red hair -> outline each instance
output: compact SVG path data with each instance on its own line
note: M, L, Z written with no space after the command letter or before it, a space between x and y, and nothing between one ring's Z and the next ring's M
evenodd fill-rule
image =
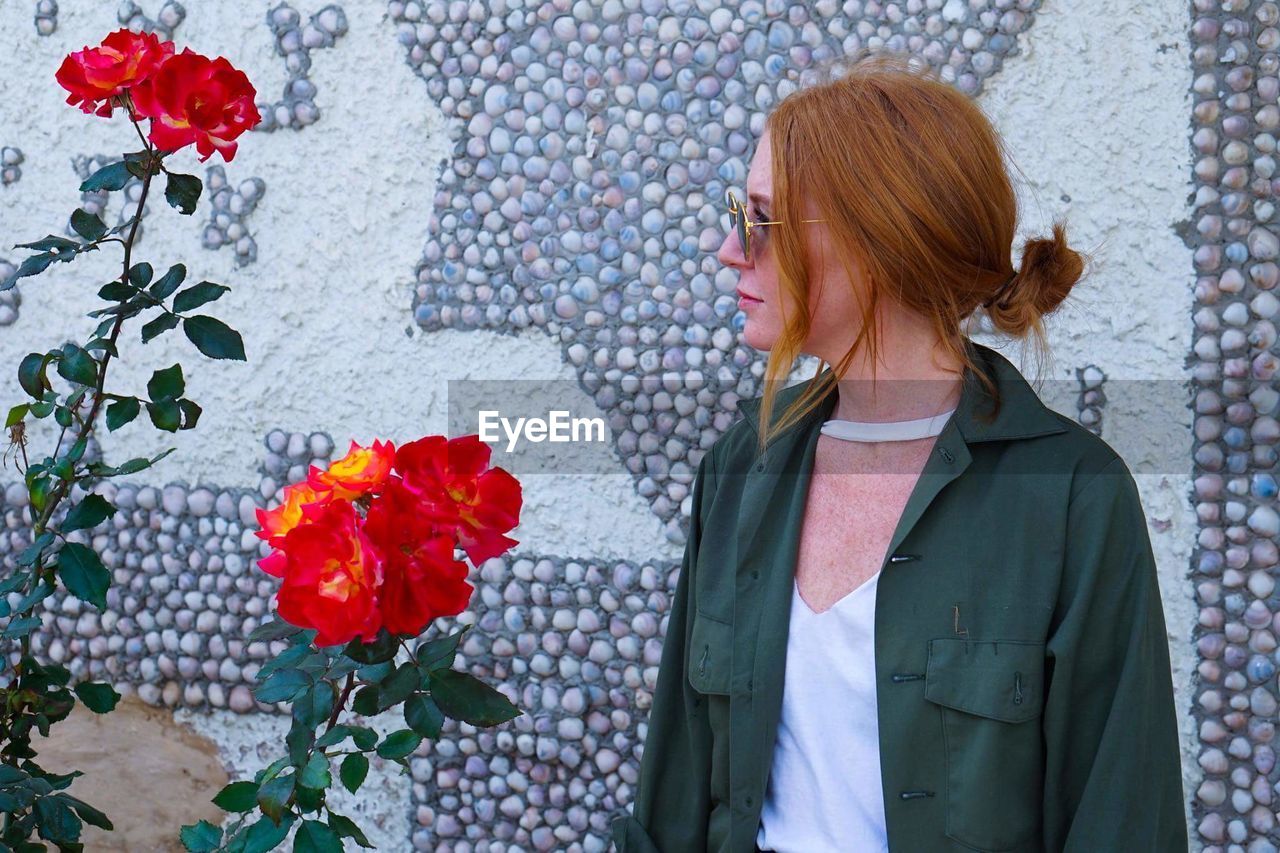
M848 282L857 281L852 269L861 268L865 285L860 332L827 381L819 382L820 369L777 425L769 426L773 402L810 332L809 305L809 276L802 229L775 226L769 242L777 261L784 327L769 356L760 411L759 448L818 406L865 343L875 370L879 338L874 319L879 301L885 297L929 319L945 351L974 371L999 406L996 385L968 355L964 323L975 309L990 301L985 313L996 329L1018 339L1033 334L1043 356L1048 348L1041 318L1057 309L1082 274L1085 256L1067 246L1064 225L1055 221L1051 236L1025 241L1020 272L1013 269L1011 255L1017 220L1017 197L1004 166L1005 146L981 107L918 60L899 53L864 48L805 72L819 78L787 95L765 120L771 146L774 218L786 223L812 217L826 219ZM816 214L803 211L806 199L816 204Z

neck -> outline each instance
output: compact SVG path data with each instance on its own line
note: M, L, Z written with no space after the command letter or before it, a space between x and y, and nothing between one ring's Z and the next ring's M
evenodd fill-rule
M871 366L865 352L859 354L838 380L838 401L830 417L834 419L867 422L887 422L926 418L955 407L960 399L962 386L961 364L949 361L941 365L921 353L929 353L932 348L917 341L900 341L896 344L884 343L873 382Z

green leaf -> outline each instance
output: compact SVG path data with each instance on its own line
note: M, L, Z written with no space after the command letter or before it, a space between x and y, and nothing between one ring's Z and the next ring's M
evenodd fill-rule
M148 173L158 175L157 164L152 156L145 151L129 152L124 155L124 162L127 170L133 175L141 179L146 177Z
M300 853L343 853L343 847L339 836L328 826L315 820L306 820L301 825L295 837L294 850Z
M354 753L346 756L341 765L339 773L340 781L349 792L354 793L358 790L366 778L369 767L368 757L360 753Z
M422 643L416 648L416 657L420 665L427 670L448 669L452 666L460 640L470 626L468 626L453 634Z
M285 811L286 804L294 790L295 778L292 774L277 777L262 785L258 791L256 797L257 804L264 814L274 822L279 823Z
M116 512L116 507L100 494L91 493L86 496L69 511L61 527L63 533L92 528L109 518Z
M154 371L147 385L147 390L150 400L157 402L164 400L175 400L181 396L185 389L185 384L180 363L176 363L172 366Z
M286 638L298 633L303 629L278 618L261 624L250 633L247 639L248 642L267 641Z
M98 363L91 354L78 346L69 343L64 346L62 358L58 360L57 372L66 379L85 385L95 385L98 377Z
M523 713L501 693L468 674L451 670L437 670L431 674L431 694L438 706L448 717L470 723L477 726L492 726L518 716Z
M176 433L181 424L181 410L177 402L173 400L163 400L157 403L147 402L146 407L153 424L159 429Z
M147 286L151 282L154 271L151 264L144 261L133 265L128 272L128 280L138 288L142 288Z
M181 429L193 429L197 424L200 416L202 412L202 408L192 400L186 398L182 398L176 401L182 415L182 424Z
M0 290L8 290L15 286L18 279L37 274L43 271L59 257L52 253L47 252L30 256L24 260L15 273L7 278Z
M389 661L394 658L399 648L399 643L395 636L389 633L385 628L381 628L378 633L371 642L365 643L359 638L353 640L345 646L342 653L348 657L362 664L374 664Z
M106 609L105 593L110 583L110 574L103 565L97 553L87 546L77 543L66 543L58 554L58 575L71 593L81 600L89 602L101 609Z
M261 701L267 703L272 703L282 701L292 701L296 695L311 684L311 680L306 674L294 669L282 669L271 675L266 681L252 689L253 695Z
M347 738L351 733L351 727L340 724L333 727L319 737L315 743L316 748L323 749L337 744Z
M363 687L357 691L352 701L352 712L362 716L371 716L379 713L378 694L378 686L371 684Z
M327 720L333 708L335 697L333 685L327 681L322 680L295 699L292 709L292 716L311 729L314 729Z
M311 649L305 645L292 646L262 665L257 674L258 681L263 682L274 672L281 669L292 667L311 653Z
M197 315L183 319L183 330L192 343L204 354L210 358L221 359L247 360L245 354L241 335L221 321L213 317L205 315Z
M45 373L50 354L32 352L24 357L20 363L18 372L20 386L30 395L39 401L42 397L45 389L51 387Z
M393 674L386 678L379 687L378 706L380 712L404 701L417 689L423 685L424 676L414 662L407 662L400 665Z
M31 609L33 605L46 598L54 592L53 588L48 582L41 580L32 591L23 597L13 609L14 612L22 613ZM8 607L7 601L4 606Z
M34 617L25 617L11 620L0 636L7 639L17 639L25 636L41 626L41 619Z
M407 725L417 733L428 739L437 739L441 732L444 716L440 709L429 695L419 693L410 697L405 704L404 712Z
M373 846L359 827L347 817L330 811L328 817L329 826L341 837L349 837L362 847L373 849Z
M253 781L237 781L227 785L213 798L212 802L224 810L229 812L238 813L252 811L257 805L257 796L260 786Z
M252 826L244 834L244 842L240 853L265 853L276 848L286 837L295 819L293 813L285 813L281 822L277 825L268 817L264 817Z
M102 350L110 353L114 357L120 357L117 348L109 339L95 338L88 342L85 346L86 351ZM88 389L81 388L77 393L83 395Z
M63 793L57 796L69 805L84 822L102 829L113 830L114 826L104 813L70 794Z
M79 188L81 192L104 190L112 191L122 189L131 177L124 161L122 160L103 167L83 181Z
M99 290L97 294L101 299L114 302L122 302L129 299L137 294L137 289L132 285L118 280L114 280L104 284Z
M402 729L389 734L378 746L376 751L379 756L389 759L403 759L412 753L422 741L422 736L409 729Z
M308 758L308 754L312 749L316 738L314 729L301 722L296 718L292 718L290 728L286 736L286 744L291 764L298 767L304 766Z
M311 789L322 790L328 787L332 781L328 760L323 752L314 752L300 774L298 785Z
M55 796L44 796L34 801L35 813L38 818L38 831L41 838L54 842L75 842L79 840L82 827L82 822L60 798Z
M222 839L222 829L202 819L197 824L182 826L180 833L180 839L186 850L190 853L214 853L218 848Z
M137 397L123 397L108 405L106 412L106 422L109 431L113 431L130 422L136 418L140 411L140 403Z
M169 172L165 192L165 197L169 204L177 209L184 215L190 215L195 211L202 188L202 182L196 175L182 174Z
M81 682L74 687L75 693L86 706L92 711L99 714L104 714L113 710L121 697L110 684Z
M352 738L358 749L366 751L374 748L379 738L378 732L367 727L352 725Z
M19 564L23 566L29 566L34 564L38 558L39 554L53 542L56 535L51 531L45 531L32 542L20 555L18 559ZM9 590L0 590L0 592L6 592Z
M189 311L202 305L216 300L225 293L229 292L230 288L222 285L207 281L201 282L177 294L173 303L173 311Z
M43 252L51 250L62 252L69 251L74 252L80 248L82 244L62 236L50 234L36 242L15 244L13 248L29 248Z
M264 784L274 778L284 769L289 766L289 761L287 757L282 757L273 762L269 765L256 773L253 781L260 785Z
M71 214L71 226L76 233L90 241L95 241L106 235L107 227L98 214L93 214L82 208L78 208Z
M184 264L178 263L171 266L162 277L150 285L148 292L158 300L164 300L177 289L185 278L187 270Z
M11 408L6 421L5 428L7 429L22 421L30 408L29 402L15 405Z
M144 344L166 331L176 328L181 318L177 315L166 311L143 324L141 328L141 339Z

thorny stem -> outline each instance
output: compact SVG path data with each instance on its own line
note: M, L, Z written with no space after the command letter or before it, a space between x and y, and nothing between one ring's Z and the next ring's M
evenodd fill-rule
M105 349L98 371L98 378L94 390L92 407L87 417L82 421L73 446L86 437L92 429L104 397L106 370L125 318L124 312L118 312L109 337L111 346ZM122 282L128 282L132 248L137 233L153 175L149 168L144 176L142 190L127 239L123 240L124 252ZM60 479L46 499L45 507L33 527L33 541L44 532L53 513L70 488L71 480ZM134 116L130 100L127 108L130 118L149 156L154 156L154 150L142 133ZM42 579L55 583L53 566L46 567L42 578L38 559L36 565L37 583ZM30 654L30 633L21 638L22 659ZM21 676L21 659L15 669L16 675ZM61 434L57 444L61 445Z
M345 685L341 693L336 701L332 710L323 734L331 730L336 723L341 710L344 708L348 698L355 685L354 673L347 673Z

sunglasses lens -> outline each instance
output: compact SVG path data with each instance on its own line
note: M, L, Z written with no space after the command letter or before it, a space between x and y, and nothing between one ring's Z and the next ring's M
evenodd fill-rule
M749 259L748 241L749 239L746 221L745 210L739 203L732 190L726 190L726 204L729 210L731 226L736 230L745 257Z

